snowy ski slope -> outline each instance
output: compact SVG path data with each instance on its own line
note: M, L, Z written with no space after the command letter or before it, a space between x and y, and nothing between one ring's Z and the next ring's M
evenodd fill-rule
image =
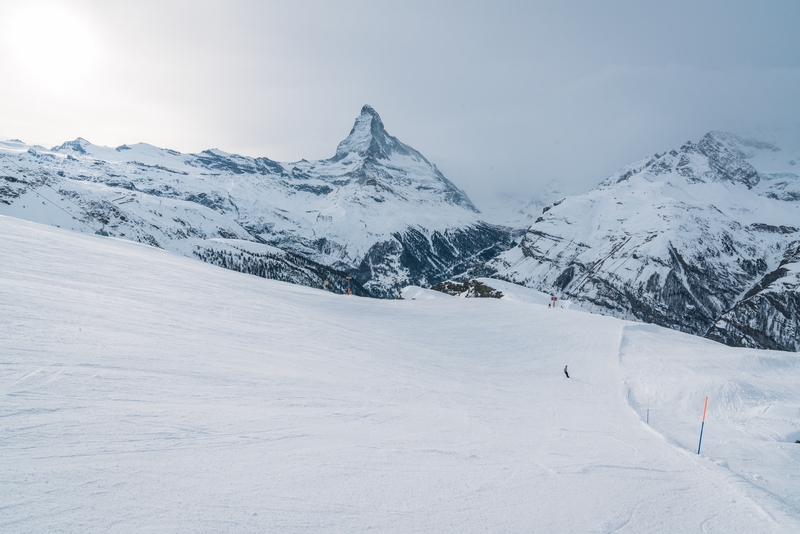
M800 359L793 353L731 348L677 332L588 313L514 300L441 298L395 301L349 297L237 273L133 242L89 236L0 215L0 532L361 532L800 532L800 402ZM711 397L701 456L696 453L703 397ZM649 396L651 427L643 422ZM565 363L573 379L563 377Z

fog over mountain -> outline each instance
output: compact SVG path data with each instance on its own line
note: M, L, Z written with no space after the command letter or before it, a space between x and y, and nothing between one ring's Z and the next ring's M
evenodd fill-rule
M527 203L556 178L567 194L584 192L624 165L716 130L743 133L761 129L787 129L800 118L800 70L799 3L786 1L632 2L405 2L397 4L345 0L333 3L317 0L290 2L144 1L128 4L81 0L11 2L0 0L0 71L8 82L0 85L0 138L50 146L81 136L105 147L142 141L192 154L214 146L226 152L287 161L327 159L346 132L354 111L367 101L378 110L395 135L424 154L483 211L493 208L496 196Z

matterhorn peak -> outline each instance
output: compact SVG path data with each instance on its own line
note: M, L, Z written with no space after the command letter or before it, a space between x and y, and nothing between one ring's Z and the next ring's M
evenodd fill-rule
M379 123L382 129L383 125L380 116L374 108L368 104L365 104L362 108L360 114L361 116L368 115L372 116Z
M422 158L418 153L387 133L380 116L371 105L363 105L360 114L356 119L349 136L338 145L335 158L340 159L352 153L377 159L388 159L393 152L408 155L414 154Z

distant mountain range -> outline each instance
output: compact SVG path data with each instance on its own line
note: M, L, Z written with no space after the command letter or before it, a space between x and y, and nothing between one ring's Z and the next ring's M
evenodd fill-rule
M565 298L595 311L657 324L739 346L800 351L800 150L785 150L767 138L712 131L699 140L628 165L586 193L551 201L561 193L556 183L530 202L518 202L506 217L493 212L491 220L508 220L508 225L488 223L468 197L420 153L387 133L378 112L364 105L350 133L329 160L284 163L211 150L189 155L144 144L100 147L80 138L50 149L14 141L0 142L0 213L84 232L98 231L173 251L230 269L311 286L344 292L348 287L358 295L392 298L406 285L431 286L443 281L491 276Z
M145 144L100 147L80 138L50 149L14 141L0 143L0 213L80 231L103 230L112 236L135 240L245 272L321 287L325 279L331 280L331 289L340 291L349 284L359 294L391 298L406 284L431 285L490 259L515 244L511 228L484 222L471 200L420 153L387 133L378 112L364 105L348 137L340 143L334 156L328 160L281 163L265 158L249 158L212 149L190 155Z

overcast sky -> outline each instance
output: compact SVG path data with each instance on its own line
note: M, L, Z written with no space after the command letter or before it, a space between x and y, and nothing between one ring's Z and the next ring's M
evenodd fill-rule
M141 141L190 153L210 148L286 161L332 157L365 102L380 112L388 132L420 151L483 208L499 193L526 200L553 179L564 181L568 193L586 190L620 167L655 152L671 149L714 129L734 131L795 127L800 119L800 2L795 0L618 2L386 1L182 1L0 0L0 136L50 146L81 136L94 143L112 146Z

